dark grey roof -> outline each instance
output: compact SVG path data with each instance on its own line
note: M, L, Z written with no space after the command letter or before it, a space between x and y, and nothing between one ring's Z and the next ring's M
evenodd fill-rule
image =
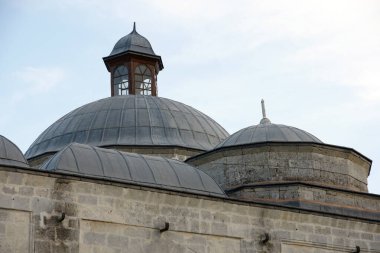
M241 130L231 135L218 145L217 144L216 148L249 144L268 142L302 142L323 143L318 138L307 132L297 128L289 126L278 124L274 124L270 123L269 119L264 118L260 124L248 127Z
M203 172L189 165L182 162L170 159L117 151L108 149L98 148L87 145L72 143L61 151L45 162L41 169L97 178L112 180L116 181L160 188L214 196L225 197L225 194L212 178Z
M116 96L96 101L83 106L69 113L54 123L39 136L27 151L25 157L29 159L46 153L59 151L71 142L75 142L97 146L112 146L116 145L127 146L175 146L201 150L209 150L213 148L229 135L221 126L209 117L190 106L168 99L154 96L132 95Z
M28 163L27 162L20 149L12 142L5 137L1 135L0 136L0 165L9 165L14 166L29 167Z
M133 31L127 35L121 38L115 45L110 55L111 56L123 53L129 51L131 51L144 54L152 55L156 55L154 52L150 43L147 39L139 34L136 30L135 25L134 26Z

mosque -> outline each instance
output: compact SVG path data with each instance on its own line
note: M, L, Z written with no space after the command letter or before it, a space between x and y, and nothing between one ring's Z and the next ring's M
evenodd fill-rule
M274 252L291 253L380 252L380 195L368 193L367 183L372 161L354 149L325 143L313 135L298 128L274 123L266 117L264 101L262 101L262 116L257 125L249 126L231 135L212 118L188 105L158 96L158 73L164 69L162 58L154 52L149 41L138 33L134 24L132 32L120 39L109 55L103 58L107 70L110 74L110 97L86 104L66 114L41 133L23 155L18 147L4 136L0 136L0 252L21 253L79 252L140 253L166 252L171 253L235 253Z

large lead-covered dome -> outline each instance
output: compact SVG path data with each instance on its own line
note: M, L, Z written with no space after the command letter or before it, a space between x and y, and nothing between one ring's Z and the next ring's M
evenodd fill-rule
M172 146L181 147L204 151L212 149L229 135L217 122L199 111L185 104L161 97L134 95L116 96L95 101L72 111L54 123L39 136L26 152L26 158L30 159L45 154L59 151L72 142L80 143L103 147L110 146Z

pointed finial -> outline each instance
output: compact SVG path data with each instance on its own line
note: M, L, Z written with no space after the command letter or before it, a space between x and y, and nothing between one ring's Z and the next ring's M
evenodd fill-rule
M271 122L266 116L265 104L263 99L261 100L262 114L263 118L261 119L260 124L271 124Z
M133 25L133 31L131 32L136 32L136 22L134 22Z
M266 118L265 103L263 99L261 100L262 114L263 118Z

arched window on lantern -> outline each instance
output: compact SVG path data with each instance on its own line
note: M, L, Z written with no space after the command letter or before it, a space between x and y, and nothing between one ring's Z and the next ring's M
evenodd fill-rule
M141 64L136 67L135 72L135 94L147 95L151 95L152 93L152 75L150 69L145 64Z
M120 65L114 70L113 77L114 94L117 95L128 95L128 70L126 66L122 65Z

